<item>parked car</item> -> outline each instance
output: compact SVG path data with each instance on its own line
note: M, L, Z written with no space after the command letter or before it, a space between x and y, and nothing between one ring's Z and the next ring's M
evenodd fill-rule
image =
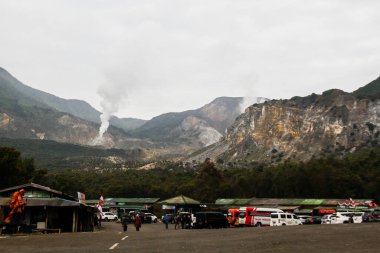
M301 224L312 224L311 219L312 221L312 216L308 215L298 215L299 220L303 223Z
M130 211L129 214L131 218L132 221L134 221L137 214L138 214L140 218L142 223L150 223L152 222L151 217L146 215L144 212L137 210L133 211Z
M179 214L181 222L181 226L184 226L181 228L187 228L185 229L193 228L194 226L195 221L195 217L192 213L188 212L180 212Z
M331 215L330 220L330 224L335 224L350 223L351 221L351 217L347 215L343 215L342 213L335 213Z
M311 218L307 220L307 224L321 224L321 217L319 216L312 216Z
M349 222L352 223L362 223L363 221L363 217L365 213L363 212L341 212L340 214L344 216L350 217L349 218Z
M109 212L105 212L100 216L102 216L102 220L107 221L116 221L118 220L118 216L116 214Z
M331 214L327 214L323 216L322 216L321 220L321 224L331 224Z
M152 223L157 223L158 220L157 216L151 213L145 213L145 216L147 223L150 223L154 222Z
M373 217L374 221L378 221L379 223L380 219L380 210L376 210L372 212Z
M226 228L230 225L226 217L223 213L219 212L199 212L195 214L195 221L196 221L194 225L195 228Z
M278 226L297 225L302 225L302 223L300 219L295 214L291 213L272 213L270 217L271 221L270 222L270 226Z

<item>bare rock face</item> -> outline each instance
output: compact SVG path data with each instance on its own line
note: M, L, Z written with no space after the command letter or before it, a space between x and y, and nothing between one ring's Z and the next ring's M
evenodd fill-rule
M66 114L57 119L57 123L55 127L54 135L50 136L50 139L62 142L74 143L84 145L91 145L93 140L95 139L98 134L98 127L94 124L89 124L89 122L80 119Z
M280 162L288 158L301 160L305 161L313 157L318 157L330 155L343 155L354 150L358 147L365 146L377 146L379 139L380 115L380 100L358 99L351 95L339 90L330 90L321 95L313 95L303 98L295 98L288 100L271 101L250 106L236 121L228 130L221 141L193 159L203 159L207 157L229 161L261 162L270 163Z
M12 127L12 124L13 120L8 114L4 113L0 113L0 129L2 130L6 130Z

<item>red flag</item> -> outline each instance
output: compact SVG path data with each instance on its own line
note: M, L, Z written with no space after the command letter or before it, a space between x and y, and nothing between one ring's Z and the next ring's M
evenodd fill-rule
M98 206L101 206L102 208L104 201L103 193L100 197L99 201Z

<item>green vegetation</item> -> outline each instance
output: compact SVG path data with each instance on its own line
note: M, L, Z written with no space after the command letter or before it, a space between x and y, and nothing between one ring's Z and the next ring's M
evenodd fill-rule
M365 86L360 88L352 93L355 96L359 98L363 98L376 99L380 98L380 77L375 80L371 82Z
M156 197L164 198L182 194L207 202L212 202L217 198L245 198L254 196L259 197L294 197L325 198L345 198L349 196L356 198L379 198L380 186L380 167L379 150L376 151L364 151L357 155L340 160L331 158L311 161L307 163L293 162L286 162L280 165L268 167L261 170L256 168L248 169L242 169L234 168L221 171L210 165L202 164L200 170L188 170L171 165L166 168L148 171L117 171L97 173L90 171L86 172L72 171L53 173L53 177L47 175L46 180L59 189L70 192L75 192L78 187L82 187L82 191L87 193L95 198L101 191L109 196L123 196ZM68 186L69 188L62 188L62 184ZM61 184L61 180L68 182ZM95 186L92 182L97 182Z
M180 163L164 163L158 168L151 170L124 170L120 169L110 170L73 170L35 171L31 160L25 161L20 159L18 152L12 149L2 148L0 152L11 153L15 159L10 159L14 163L4 162L7 155L1 154L0 171L1 186L6 187L24 183L30 179L37 183L74 195L77 191L84 192L89 199L96 198L103 193L108 197L150 197L167 198L182 194L186 195L204 202L213 202L218 198L278 197L283 198L370 198L380 202L380 148L361 150L342 159L332 158L316 159L306 162L287 161L275 166L258 166L250 168L230 168L221 170L212 162L206 161L195 169L183 168ZM29 169L25 170L21 165L28 164Z
M25 183L32 179L33 177L37 178L38 176L42 176L44 173L40 171L35 171L33 159L22 159L20 152L13 148L0 147L0 189Z
M106 167L121 167L122 164L115 164L108 160L107 157L112 156L116 156L128 161L122 165L127 166L136 166L136 161L142 156L141 151L137 150L109 149L78 145L47 140L25 139L18 139L0 138L0 146L13 147L21 152L24 157L33 157L36 167L49 170L73 168L81 169L99 167L105 168Z

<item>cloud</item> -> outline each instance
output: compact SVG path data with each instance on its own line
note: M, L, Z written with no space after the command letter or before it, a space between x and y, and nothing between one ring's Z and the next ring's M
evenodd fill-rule
M361 1L347 0L291 0L287 1L275 0L260 1L204 0L181 1L167 0L148 1L88 0L79 1L67 0L36 0L32 2L25 1L1 1L0 6L2 13L0 20L0 56L2 66L26 84L64 98L76 98L88 101L99 110L101 98L96 92L100 86L127 91L127 100L119 109L118 116L128 117L149 118L165 112L198 108L219 96L242 96L276 98L285 98L308 95L313 92L320 93L327 89L338 88L348 91L354 90L379 76L378 68L380 61L380 36L377 30L380 19L376 12L380 6L380 2L368 0Z

